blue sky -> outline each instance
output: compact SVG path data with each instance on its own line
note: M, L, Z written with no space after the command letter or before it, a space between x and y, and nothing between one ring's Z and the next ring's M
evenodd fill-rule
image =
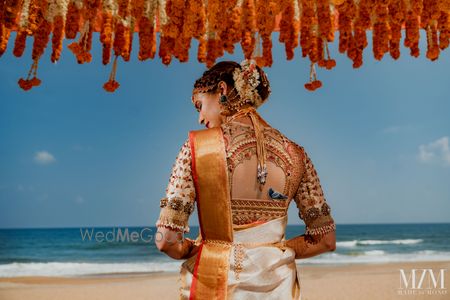
M163 197L176 156L189 131L203 128L197 122L198 116L189 99L194 82L206 68L196 60L197 42L193 43L189 63L180 63L174 59L168 68L158 59L142 62L137 59L137 39L134 40L131 61L126 63L119 59L117 78L121 85L114 94L107 93L101 87L108 78L111 66L101 65L101 46L95 33L93 39L93 62L79 66L66 45L73 41L65 41L60 61L55 64L50 63L51 45L39 64L38 76L42 81L42 85L25 93L18 87L17 80L26 75L31 64L31 38L22 58L18 59L11 54L15 35L12 33L7 51L0 59L0 227L153 226L159 214L159 199ZM395 61L388 55L381 61L374 60L370 41L364 53L364 65L353 70L351 60L337 51L338 33L330 50L338 65L331 71L319 69L318 76L324 86L312 93L302 87L309 77L309 61L301 56L301 50L297 47L294 60L286 61L283 45L277 41L278 33L273 36L274 66L265 69L272 87L272 96L258 111L268 122L306 149L318 172L325 195L337 224L360 223L450 222L450 54L447 48L434 63L425 58L425 32L421 32L421 56L415 59L409 55L409 49L402 48L400 60ZM302 224L293 201L289 210L289 224ZM219 59L240 61L244 58L238 44L236 53ZM191 225L198 225L196 210L189 221Z

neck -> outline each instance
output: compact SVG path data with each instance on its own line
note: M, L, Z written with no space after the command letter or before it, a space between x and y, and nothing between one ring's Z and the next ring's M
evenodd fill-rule
M234 114L226 117L226 122L230 122L235 119L244 116L249 115L250 113L258 115L255 108L252 106L241 109Z

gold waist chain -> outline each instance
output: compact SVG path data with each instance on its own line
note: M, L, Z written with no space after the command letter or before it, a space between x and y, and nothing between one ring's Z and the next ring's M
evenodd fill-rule
M234 242L230 242L219 240L203 240L204 243L210 243L223 244L230 245L234 247L234 254L233 252L235 263L235 267L234 272L236 280L239 280L239 275L243 268L243 262L245 255L244 248L254 248L264 246L271 246L279 248L283 250L290 248L286 245L286 241L284 240L276 242L267 242L263 243L259 242L249 243Z

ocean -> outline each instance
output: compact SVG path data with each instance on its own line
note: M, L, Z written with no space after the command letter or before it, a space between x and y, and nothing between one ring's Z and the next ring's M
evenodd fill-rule
M175 260L160 252L155 246L154 239L159 237L155 227L103 227L87 228L78 228L9 229L0 229L0 277L35 276L64 276L164 272L178 272L183 260ZM337 251L325 253L311 258L295 260L299 266L311 264L328 265L337 265L361 263L432 261L450 260L450 223L434 224L336 224ZM304 233L304 225L287 225L286 238L291 238ZM196 239L199 227L191 226L191 232L185 236Z

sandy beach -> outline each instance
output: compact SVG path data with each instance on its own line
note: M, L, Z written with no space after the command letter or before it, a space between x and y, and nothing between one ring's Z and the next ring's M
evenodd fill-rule
M355 264L343 266L298 265L301 280L302 300L329 299L343 300L348 299L362 299L366 300L375 299L450 299L450 294L438 294L436 289L431 289L432 295L428 289L417 290L415 295L399 295L398 290L400 286L400 269L404 269L406 273L410 275L411 269L432 269L436 277L440 269L446 269L445 288L449 288L448 269L450 269L450 261L443 262L428 262L368 264ZM66 299L70 300L93 299L99 300L128 299L178 299L178 273L156 273L152 274L140 274L69 277L28 277L0 278L0 300L13 300L26 299L41 300ZM429 283L424 280L424 288Z

